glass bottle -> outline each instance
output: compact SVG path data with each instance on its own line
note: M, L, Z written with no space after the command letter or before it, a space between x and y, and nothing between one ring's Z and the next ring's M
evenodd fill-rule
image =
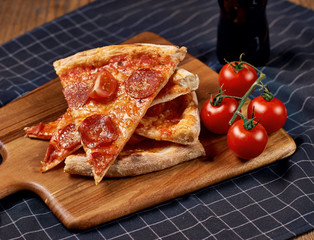
M217 36L217 50L216 48L217 57L221 64L226 64L225 60L230 61L238 60L241 54L244 53L243 60L257 66L265 65L269 58L270 53L269 34L268 24L266 16L266 10L267 0L218 0L220 11L220 15Z

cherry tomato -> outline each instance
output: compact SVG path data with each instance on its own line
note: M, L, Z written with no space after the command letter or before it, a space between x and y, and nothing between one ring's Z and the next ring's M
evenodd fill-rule
M225 134L227 133L229 128L230 128L229 122L236 110L238 106L238 102L236 99L230 98L223 98L221 102L216 106L215 106L211 103L211 99L208 99L203 105L201 110L200 115L202 122L206 128L208 130L214 133L219 134Z
M260 124L258 124L251 129L247 130L244 126L244 121L241 119L233 123L230 128L227 134L227 144L230 150L236 155L240 158L245 159L251 159L256 157L260 155L264 150L267 144L268 138L267 132L264 127ZM256 121L253 121L253 125L257 123Z
M268 101L263 98L262 96L258 96L251 101L248 107L247 113L249 118L251 118L253 113L253 106L254 108L254 113L256 121L260 120L260 124L262 124L266 130L268 134L274 133L284 126L285 123L287 118L287 110L285 106L280 100L276 98L272 98L272 100Z
M257 74L255 70L250 66L244 63L243 64L239 64L239 62L231 62L233 63L228 63L224 65L220 71L218 76L218 80L219 84L225 92L226 95L233 96L242 97L249 89L252 85L257 79Z
M111 97L115 94L117 87L118 84L117 81L108 71L104 70L102 72L98 73L98 74L93 87L89 95L90 98L97 99L107 99Z

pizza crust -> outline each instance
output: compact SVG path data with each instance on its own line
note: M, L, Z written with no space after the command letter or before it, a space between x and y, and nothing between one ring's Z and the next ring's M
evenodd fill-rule
M187 51L186 47L182 47L180 48L176 46L170 45L146 44L147 43L134 43L136 44L131 44L111 45L103 47L88 50L80 52L66 58L55 61L53 65L58 76L59 76L75 67L84 66L88 66L99 67L101 66L112 57L123 54L133 54L137 52L141 52L145 51L151 53L158 51L166 55L171 55L172 60L177 63L183 60L185 56Z
M184 110L177 123L165 126L172 134L163 134L166 132L158 130L158 125L153 121L161 115L144 117L145 111L138 116L138 121L134 123L134 129L129 130L129 133L133 132L141 118L140 129L135 130L137 134L150 138L139 143L127 145L125 144L129 136L123 138L120 145L119 154L116 160L111 162L109 167L98 176L95 172L91 164L88 159L89 149L84 149L86 152L72 154L66 158L64 171L68 173L94 177L97 184L106 173L106 177L123 177L140 175L165 169L186 161L192 160L205 155L205 151L198 138L200 131L200 123L197 98L195 91L199 85L199 81L198 76L187 71L181 68L176 69L176 67L184 58L187 51L185 47L180 47L169 45L145 44L138 44L128 44L108 46L84 51L63 59L54 62L53 64L57 74L60 78L64 88L71 82L63 81L62 80L66 73L77 67L88 67L95 68L103 66L112 58L119 55L131 55L139 53L149 53L153 57L165 55L170 55L166 59L172 59L171 70L167 71L163 74L163 78L168 80L161 84L154 94L155 100L151 99L148 105L156 106L165 102L180 100L184 99L185 103ZM126 71L114 77L124 82L130 71ZM124 111L112 111L115 114L124 114ZM163 122L162 116L156 121ZM176 71L172 78L169 77ZM94 114L92 106L90 110ZM74 110L70 114L75 115ZM80 120L76 115L76 121ZM111 73L114 75L119 73ZM115 107L114 110L119 109Z
M140 175L162 170L179 164L180 163L194 159L205 155L205 151L201 143L198 140L196 143L189 145L183 145L172 143L155 143L152 148L146 148L145 145L142 149L134 147L134 150L128 150L122 151L118 158L109 169L105 177L123 177ZM81 153L76 155L71 155L66 158L64 171L70 174L72 174L93 177L92 169L85 155Z

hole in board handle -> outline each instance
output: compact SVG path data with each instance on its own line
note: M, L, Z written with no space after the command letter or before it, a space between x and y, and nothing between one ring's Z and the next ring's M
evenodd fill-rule
M7 150L3 143L0 141L0 165L6 160L7 156Z

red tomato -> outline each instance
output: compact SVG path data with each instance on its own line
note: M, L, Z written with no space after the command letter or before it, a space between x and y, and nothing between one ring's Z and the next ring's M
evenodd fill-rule
M236 110L238 106L238 102L236 99L230 98L223 98L220 104L216 106L213 105L209 99L204 103L201 110L200 115L202 122L206 128L207 129L212 132L218 134L225 134L227 133L229 128L230 128L229 122Z
M249 89L252 85L257 79L257 74L255 70L250 66L246 64L242 64L242 68L240 70L234 69L235 64L233 61L232 63L228 63L223 66L219 73L218 78L219 84L225 92L223 92L227 95L232 96L242 97Z
M242 119L235 122L230 128L227 134L227 144L231 151L240 158L245 159L251 159L256 157L260 155L264 150L267 144L268 138L267 133L265 129L261 124L257 124L256 126L249 130L245 129L243 125L243 121ZM254 121L252 122L255 124L257 123Z
M104 70L98 74L96 80L92 89L89 95L90 98L97 99L107 99L111 97L115 94L117 87L118 84L116 79L108 72L108 71Z
M247 114L249 118L252 118L253 110L253 106L254 108L254 114L256 121L260 120L260 124L262 124L266 130L268 134L274 133L284 126L285 123L287 118L287 110L285 106L279 99L275 98L269 101L265 100L262 96L258 96L251 101L248 107Z

